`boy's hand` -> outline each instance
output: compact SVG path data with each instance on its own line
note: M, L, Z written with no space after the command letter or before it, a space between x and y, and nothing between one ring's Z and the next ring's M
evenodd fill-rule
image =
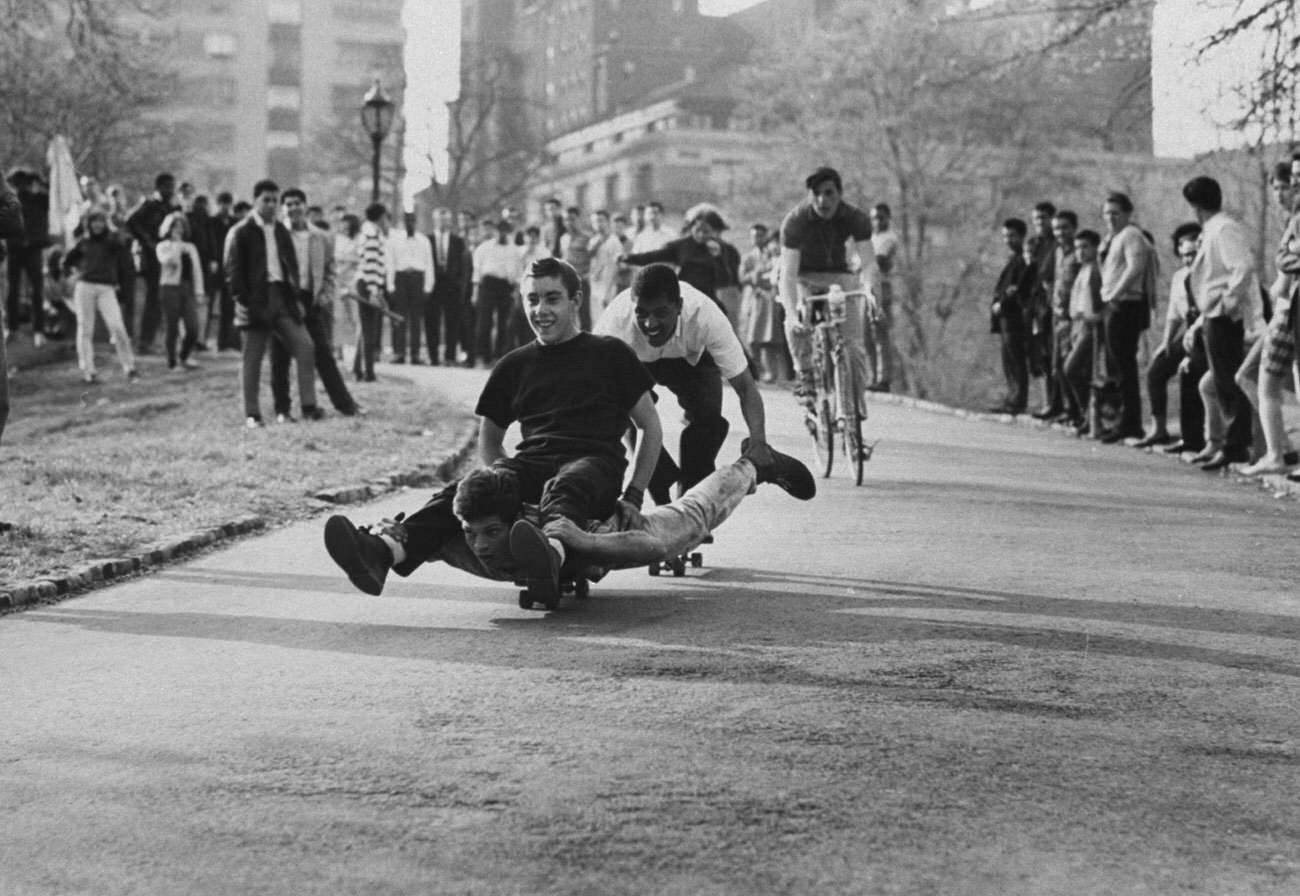
M616 513L619 523L619 531L635 531L645 528L645 520L639 507L626 500L620 499L617 506Z
M546 523L543 527L544 534L558 540L567 546L572 546L576 536L580 536L584 533L575 523L565 517L560 517Z

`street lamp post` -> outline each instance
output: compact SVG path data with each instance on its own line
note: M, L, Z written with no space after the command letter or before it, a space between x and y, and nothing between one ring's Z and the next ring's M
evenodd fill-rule
M376 78L373 85L365 95L361 111L362 124L372 143L372 203L378 203L380 196L381 149L384 141L392 125L395 107L383 92L379 79Z

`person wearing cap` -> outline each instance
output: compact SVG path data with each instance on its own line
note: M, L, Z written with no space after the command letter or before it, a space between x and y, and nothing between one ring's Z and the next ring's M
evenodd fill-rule
M723 378L735 389L752 445L766 446L764 406L742 345L722 310L701 292L678 278L667 264L654 263L636 272L631 287L617 295L597 322L593 333L615 337L632 347L657 384L674 393L687 421L680 438L680 466L663 450L647 489L658 505L669 502L671 484L679 481L681 492L686 492L714 471L717 457L730 427L722 414Z
M685 235L669 242L658 250L625 254L619 259L622 263L637 266L666 263L674 266L681 281L689 284L715 302L719 302L718 288L732 282L727 269L728 260L719 236L728 227L716 209L703 203L693 208L687 217L684 230Z
M868 385L863 308L875 305L873 285L878 275L868 213L842 200L843 182L836 169L822 166L804 180L809 195L784 217L779 231L782 250L779 298L784 308L787 338L799 381L794 394L810 407L815 403L817 391L813 366L811 328L799 318L799 308L812 289L821 293L833 285L839 285L847 292L862 291L873 297L867 302L851 297L846 304L845 332L849 359L859 383ZM851 240L862 265L858 273L851 272L848 245Z

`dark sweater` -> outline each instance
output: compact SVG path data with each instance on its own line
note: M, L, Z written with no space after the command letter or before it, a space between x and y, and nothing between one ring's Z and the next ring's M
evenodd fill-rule
M65 257L63 264L65 272L72 268L78 268L81 272L81 280L90 283L117 286L129 283L132 272L132 261L124 243L114 234L106 232L97 237L88 235L81 238Z

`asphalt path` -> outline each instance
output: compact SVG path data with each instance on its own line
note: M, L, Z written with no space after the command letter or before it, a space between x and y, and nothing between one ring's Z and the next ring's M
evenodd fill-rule
M1300 893L1300 513L1295 505L1160 458L1040 432L878 404L867 427L880 442L861 489L839 468L808 504L763 485L705 548L705 567L679 579L623 570L554 613L518 610L514 589L434 566L390 583L379 599L356 593L323 552L320 516L89 595L0 619L0 894L605 894L908 893L941 894ZM766 391L773 444L806 457L810 445L787 393ZM409 491L349 512L364 522L418 506L424 495ZM469 402L483 374L428 370L420 375ZM669 432L680 428L670 401L661 405ZM737 431L722 456L738 453Z

